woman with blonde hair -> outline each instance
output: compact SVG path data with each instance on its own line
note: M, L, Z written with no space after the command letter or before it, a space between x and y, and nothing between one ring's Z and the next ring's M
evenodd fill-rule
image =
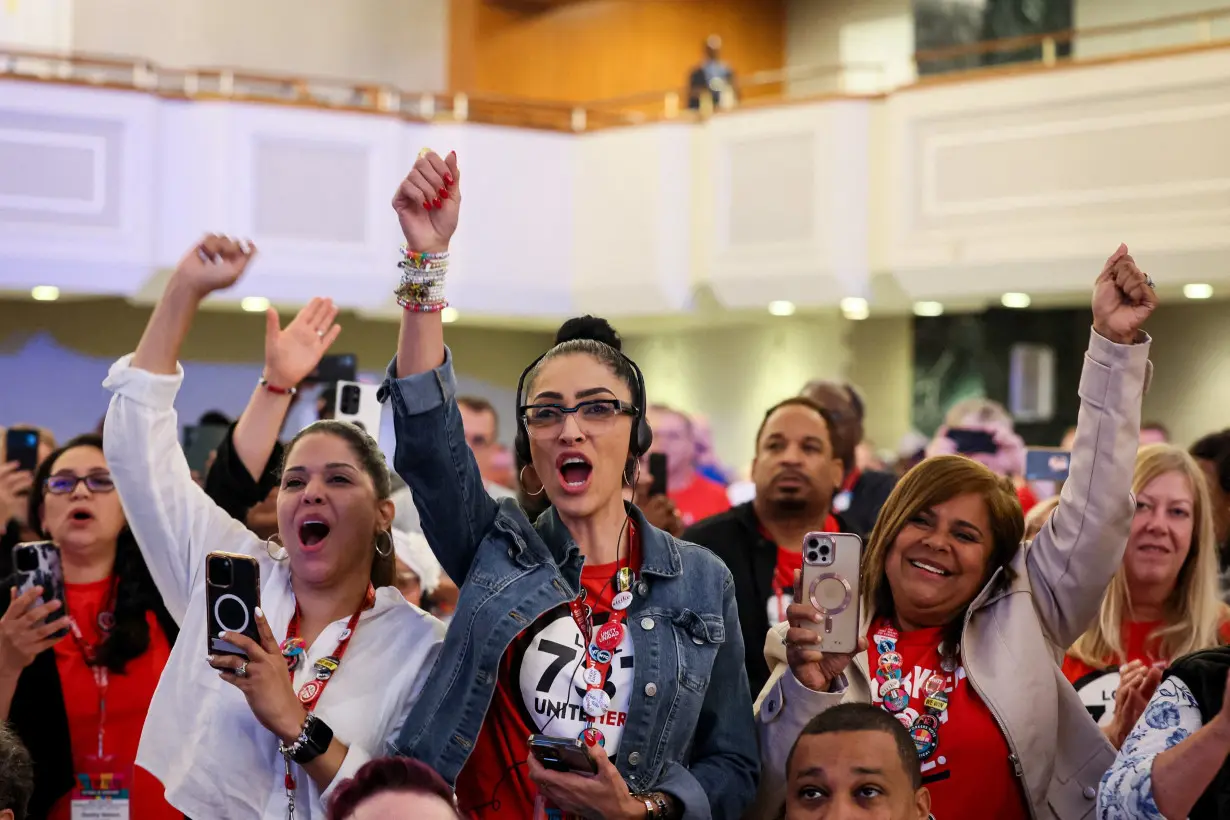
M1005 820L1045 817L1073 820L1089 816L1100 777L1115 754L1059 671L1054 648L1074 641L1096 614L1097 604L1122 560L1132 507L1130 481L1138 442L1141 400L1147 377L1149 339L1139 328L1156 303L1149 281L1122 247L1109 258L1095 286L1093 327L1080 381L1079 430L1060 504L1032 543L1023 546L1024 520L1012 482L971 459L950 455L925 460L902 479L884 506L864 553L859 593L860 641L855 654L825 651L824 617L798 589L784 624L770 630L765 651L773 672L756 705L762 764L756 816L773 816L784 800L786 756L802 728L814 715L841 702L870 702L890 712L910 729L937 817L990 817Z
M1187 452L1170 444L1144 446L1138 453L1132 485L1136 507L1123 560L1102 600L1097 619L1068 650L1062 669L1113 744L1118 748L1161 679L1161 668L1175 658L1226 642L1230 634L1227 609L1218 595L1218 556L1209 493L1200 467ZM1136 707L1120 714L1122 703L1135 701Z

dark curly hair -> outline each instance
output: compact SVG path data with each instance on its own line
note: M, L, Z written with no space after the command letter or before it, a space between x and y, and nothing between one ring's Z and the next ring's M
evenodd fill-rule
M97 648L97 663L116 673L123 673L127 663L146 652L150 644L150 628L146 613L153 611L169 641L173 643L178 631L167 613L132 532L126 525L119 534L112 577L116 579L114 627ZM87 447L103 451L103 438L99 435L91 433L75 437L49 455L36 469L28 504L28 521L43 539L50 538L43 526L44 488L55 463L65 453L76 448Z
M361 803L378 794L391 791L439 797L456 811L452 790L440 775L424 763L404 757L386 757L372 760L363 765L352 778L339 785L330 803L328 815L329 820L346 820L352 816Z

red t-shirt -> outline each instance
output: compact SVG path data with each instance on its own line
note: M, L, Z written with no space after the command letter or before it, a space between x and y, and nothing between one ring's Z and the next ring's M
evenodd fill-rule
M1038 500L1028 484L1022 484L1016 488L1019 502L1021 505L1023 513L1027 514L1033 506L1037 504Z
M561 738L579 738L587 726L582 700L587 688L583 678L587 646L566 605L548 612L524 630L508 647L500 662L496 688L473 749L457 778L456 793L462 815L472 819L532 818L537 791L528 775L528 736L538 733ZM612 699L611 709L591 724L602 734L605 751L614 758L626 722L633 681L633 648L629 631L625 628L623 639L614 651L605 689ZM598 565L584 564L580 583L586 591L595 633L613 614L611 603L616 591L614 581L619 562ZM639 536L633 526L630 530L630 565L635 572L641 561ZM556 812L550 815L554 820L573 817Z
M1156 630L1164 625L1163 621L1124 622L1121 635L1125 656L1119 664L1112 660L1100 667L1094 667L1070 655L1065 655L1062 666L1063 674L1076 690L1093 718L1101 725L1107 725L1114 713L1114 695L1120 680L1119 665L1136 660L1148 664L1173 660L1159 656L1157 644L1148 637ZM1223 620L1219 630L1219 637L1223 644L1230 643L1230 621Z
M777 545L777 560L773 583L773 594L767 603L769 623L773 625L786 620L785 610L793 601L794 572L802 570L803 562L802 545L798 544L796 549L790 549ZM828 515L824 527L825 532L840 532L840 524L833 515ZM761 536L772 543L773 538L761 524L760 528Z
M170 645L153 612L148 612L150 643L145 653L127 662L124 674L108 672L104 754L113 758L114 769L119 773L134 772L130 787L130 818L145 820L182 820L183 815L165 802L163 785L147 772L134 766L141 733L154 691L170 653ZM97 755L100 710L99 692L92 669L86 663L77 643L70 634L54 646L54 651L68 719L75 772L91 771L86 757ZM102 639L97 625L98 615L108 601L113 581L107 580L86 584L66 584L67 612L73 616L85 639L96 646ZM72 802L66 794L52 809L49 820L70 820Z
M692 482L682 490L668 492L668 496L675 505L685 527L703 519L725 512L731 507L726 488L720 484L705 477L698 473L694 473Z
M1029 815L1019 781L1015 775L1008 745L989 709L969 684L963 666L958 666L951 677L956 682L944 690L948 693L948 707L941 715L937 749L922 765L923 782L932 794L932 815L938 818L984 817L999 820L1028 820ZM942 628L936 627L900 633L896 648L902 659L902 682L910 697L908 705L900 714L912 719L924 711L925 683L932 675L945 675L940 666L939 648L942 638ZM885 623L878 620L868 631L868 663L873 675L880 661L873 636ZM878 690L879 681L874 681L872 698L875 705L883 706Z

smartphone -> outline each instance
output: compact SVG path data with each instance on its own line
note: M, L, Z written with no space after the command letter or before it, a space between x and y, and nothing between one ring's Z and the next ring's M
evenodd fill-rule
M60 550L50 541L20 543L14 546L12 556L18 596L37 586L41 586L43 591L35 606L51 600L59 600L62 608L47 616L44 623L50 623L66 614L65 588ZM68 634L68 629L61 629L51 637L61 638Z
M578 738L559 738L538 734L529 737L530 751L544 768L553 771L591 775L597 774L597 767L586 747L584 741Z
M667 456L663 453L650 453L648 459L648 466L651 478L651 485L649 491L649 497L665 495L667 491Z
M304 381L311 384L324 384L342 381L354 381L357 377L357 354L328 354L322 357L316 368Z
M810 603L822 616L821 622L807 625L823 635L822 651L836 653L856 653L859 634L859 576L861 560L862 541L857 535L846 533L810 532L803 539L803 567L801 575L801 603Z
M1070 452L1056 449L1042 448L1031 448L1026 451L1025 470L1025 479L1031 481L1050 481L1061 482L1066 481L1069 475L1071 458Z
M964 455L981 454L995 454L999 449L991 433L983 430L964 428L954 428L947 431L947 437L954 442L957 452Z
M379 441L382 420L380 403L378 397L379 385L342 381L337 384L334 412L334 419L342 421L348 421L365 430L374 440Z
M215 452L222 443L230 428L223 425L189 425L184 427L183 434L183 447L190 469L204 476L211 454Z
M17 428L7 430L5 434L5 462L17 462L21 471L33 472L38 464L39 431L34 430Z
M234 645L219 638L218 634L223 631L241 633L259 644L260 638L254 612L260 603L260 576L258 562L250 556L223 552L210 552L206 559L207 653L215 655L234 655L246 658L246 653Z

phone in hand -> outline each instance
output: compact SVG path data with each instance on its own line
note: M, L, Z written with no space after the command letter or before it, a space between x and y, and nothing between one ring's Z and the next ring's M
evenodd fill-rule
M665 453L650 453L648 457L648 467L651 478L651 485L648 493L650 497L665 495L667 491L667 457Z
M303 382L309 384L328 384L343 381L354 381L357 376L357 355L352 353L345 354L327 354L322 356L317 366Z
M50 541L20 543L14 546L12 557L18 596L40 585L44 590L36 602L36 606L55 599L61 602L61 608L45 617L48 624L66 615L65 587L60 550ZM61 638L68 634L68 629L61 629L50 637Z
M38 464L38 451L40 440L39 431L28 429L16 428L7 430L5 434L5 462L17 462L19 471L33 472Z
M190 469L204 477L210 457L220 447L230 428L223 425L188 425L183 428L183 447Z
M231 655L247 658L246 652L217 636L223 631L241 633L259 644L260 637L254 614L260 603L260 576L257 561L249 556L223 552L210 552L206 558L207 653L213 655Z
M334 414L336 420L349 422L361 428L371 436L373 440L379 441L382 423L382 410L378 395L379 385L345 381L340 381L337 385Z
M559 738L534 733L529 739L529 747L536 760L545 768L552 771L590 775L597 774L597 765L589 753L584 741L578 738Z
M1026 451L1025 470L1025 478L1029 481L1048 481L1061 482L1066 481L1069 475L1071 460L1071 453L1063 450L1044 448L1031 448Z
M803 537L803 565L798 603L808 603L822 615L820 623L807 623L808 627L820 633L823 639L821 650L826 653L853 653L857 651L860 625L859 620L860 607L859 596L862 541L857 535L848 533L812 532Z
M947 431L947 437L952 440L958 453L963 455L986 454L994 454L998 452L999 448L992 433L983 430L964 428L952 428Z

